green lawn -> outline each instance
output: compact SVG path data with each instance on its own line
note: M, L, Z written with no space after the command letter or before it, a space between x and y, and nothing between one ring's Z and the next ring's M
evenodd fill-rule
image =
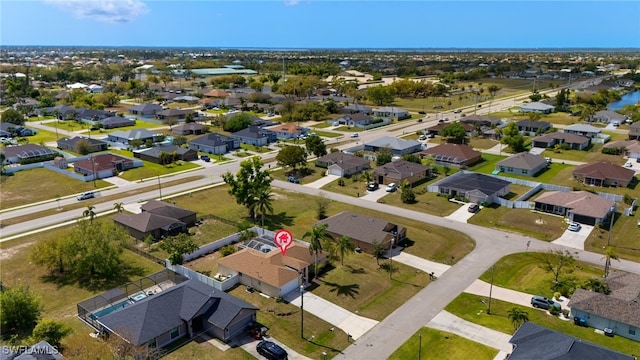
M462 293L444 309L466 320L510 335L514 332L514 328L506 313L513 308L517 308L527 313L530 321L534 323L571 336L588 341L613 350L628 354L638 354L638 342L618 336L611 338L595 333L593 329L574 325L572 321L561 320L557 317L549 315L546 311L525 307L494 299L491 302L491 315L486 314L488 298L466 293Z
M497 140L482 138L471 138L468 145L477 150L478 149L484 150L485 149L489 149L497 145L498 141Z
M552 287L554 278L552 273L545 270L541 267L540 254L535 252L525 252L505 256L495 264L493 272L493 281L494 285L531 294L552 298L554 294ZM561 280L571 278L579 284L583 283L587 280L593 278L600 278L603 273L603 268L601 267L578 261L571 274L562 274L559 279ZM492 271L488 269L479 279L491 283Z
M401 207L438 216L445 216L449 215L461 207L461 205L448 201L447 197L440 196L436 193L426 191L427 182L426 183L414 186L414 193L416 196L416 202L412 204L406 204L402 202L400 192L397 191L382 198L380 202L383 202L390 205ZM427 183L430 183L439 179L437 179L434 180ZM384 189L378 190L383 191Z
M420 359L425 358L431 360L455 360L472 358L478 360L491 360L497 355L498 351L492 348L452 333L424 327L417 332L390 356L389 359L393 359L402 360L416 358ZM416 357L419 352L423 357ZM421 350L418 351L419 345Z
M241 148L252 152L259 153L263 153L271 151L268 147L264 146L258 146L247 144L241 143L240 146Z
M468 168L468 170L487 174L491 174L495 169L495 164L500 161L508 157L507 154L504 156L483 153L482 156L483 161Z
M46 130L36 129L38 133L33 136L26 137L29 143L34 144L44 144L50 142L54 142L61 138L65 137L65 135L59 134L57 137L55 132L51 132Z
M335 127L334 131L347 132L358 132L362 131L362 129L357 127L343 126L341 126L336 128Z
M333 125L329 123L325 121L326 122L320 122L312 126L313 128L318 129L323 128L327 128L332 126Z
M307 184L315 181L323 177L327 170L327 169L314 166L314 161L308 163L307 171L303 172L299 169L295 172L294 176L296 176L300 182L300 184ZM294 174L291 169L279 168L281 169L274 170L270 172L272 178L279 180L286 181L290 173ZM301 175L304 173L304 176Z
M0 193L0 202L2 205L2 209L6 209L21 205L53 199L96 189L92 182L86 182L43 168L37 168L28 170L19 171L10 176L4 175L0 177L0 182L2 189ZM97 189L105 188L112 185L104 180L96 180Z
M345 178L337 179L325 185L321 189L323 190L342 194L355 197L362 196L367 194L366 186L367 188L367 183L361 175L355 175L349 178ZM344 183L344 187L339 185L341 179ZM384 191L384 189L380 189L377 191Z
M334 138L342 136L344 136L343 134L332 132L327 131L313 130L315 131L311 131L319 136L330 138Z
M500 230L520 233L531 236L535 238L547 241L551 241L561 236L566 227L562 217L541 213L535 213L528 209L512 209L501 206L495 206L491 207L485 207L468 220L469 223L491 228L495 228Z
M99 133L103 134L107 134L112 133L116 131L125 131L142 128L146 129L150 129L167 127L166 125L159 123L155 123L137 119L135 125L126 127L122 127L111 129L99 129Z
M617 253L621 258L630 260L640 262L640 244L638 240L640 229L638 225L640 218L637 211L634 212L634 216L620 216L621 214L619 210L611 232L611 238L610 245L614 247ZM608 241L609 234L608 227L602 229L598 228L593 230L585 242L585 250L598 253L602 253Z
M173 164L166 165L162 165L146 161L143 161L144 166L124 171L122 175L120 175L121 178L130 181L135 181L148 178L160 176L177 172L201 168L200 166L194 163L190 162L179 161ZM125 150L109 149L108 152L124 156L130 158L134 158L133 153L130 151ZM212 159L217 159L214 155Z

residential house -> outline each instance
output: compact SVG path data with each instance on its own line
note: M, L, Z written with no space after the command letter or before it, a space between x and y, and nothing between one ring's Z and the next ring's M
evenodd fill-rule
M128 108L129 115L130 114L142 117L153 117L159 112L163 110L162 106L157 104L147 103L136 105Z
M144 161L148 161L160 164L163 162L160 157L162 153L172 154L174 161L180 160L181 161L192 161L198 159L198 153L197 151L173 145L167 146L155 146L151 148L138 150L134 151L134 157L139 158Z
M73 163L74 168L74 172L87 176L94 175L96 179L100 179L118 175L118 173L132 168L143 166L142 162L137 160L133 160L122 156L109 153L103 153L101 154L91 155L87 158Z
M615 141L608 143L603 146L603 153L614 154L622 154L629 159L636 159L640 158L640 140L622 140L620 141Z
M48 161L55 159L56 157L61 155L56 151L51 149L37 144L24 144L26 145L10 146L0 148L0 153L3 153L5 157L4 163L5 165L12 164L25 164Z
M599 137L597 136L601 133L601 129L587 124L573 124L564 128L562 132L570 134L578 135L590 138Z
M627 79L621 78L615 81L619 85L623 87L631 87L634 85L635 81L631 79Z
M156 118L161 119L159 120L172 119L178 121L184 121L186 116L189 114L198 115L191 109L179 109L172 108L168 109L162 110L156 113Z
M529 321L524 321L518 328L509 341L513 346L513 350L508 356L508 360L530 360L534 359L539 360L545 359L588 360L599 360L603 359L612 360L635 360L633 356L623 354L563 333L558 332L536 324Z
M467 124L475 126L486 127L494 127L500 125L503 121L498 117L491 116L485 115L480 115L472 114L467 116L460 119L459 122L462 124Z
M435 160L436 164L460 168L467 167L482 161L482 153L473 149L469 146L465 144L444 143L439 145L425 149L418 154L422 157L429 156Z
M270 132L275 134L277 139L287 140L296 138L302 135L308 131L308 129L301 127L294 123L284 123L286 124L281 124L274 126L269 127L263 129Z
M224 98L228 96L229 94L223 90L217 89L213 89L202 95L204 95L206 97L220 98Z
M341 113L348 114L353 114L360 113L365 115L369 115L373 114L372 108L371 107L359 104L349 104L351 105L344 106L340 111Z
M546 148L552 148L557 145L570 149L585 150L590 146L590 140L588 137L577 135L570 133L566 133L554 132L552 133L547 133L540 136L536 137L532 140L533 147Z
M86 90L87 92L93 94L98 94L103 92L103 87L99 85L96 84L92 84L88 86L87 85Z
M375 117L379 117L395 119L400 120L411 118L411 116L408 111L400 108L392 107L383 107L379 108L373 109L373 114Z
M602 110L595 113L589 120L602 123L610 123L619 125L624 123L628 118L626 115L620 114L614 111L606 110Z
M387 149L394 155L400 156L417 152L422 149L422 143L414 140L406 140L400 139L393 137L383 137L364 144L364 150L368 151L377 152Z
M218 260L218 272L222 277L239 276L239 283L252 288L271 297L283 296L298 289L301 284L301 276L305 282L309 282L315 261L315 256L309 249L308 244L295 241L286 251L286 257L273 242L273 237L269 239L258 238L251 241L259 245L247 246L232 254ZM318 260L321 264L325 262L328 254L320 251Z
M582 289L576 289L568 304L571 309L571 315L578 318L585 319L587 326L598 329L611 329L616 335L640 342L640 275L632 273L614 271L604 280L608 285L610 293L606 294Z
M539 155L535 155L528 152L522 152L511 156L496 163L495 169L500 172L511 174L527 176L533 177L547 169L547 162L543 156Z
M609 162L597 162L580 165L573 170L573 177L586 185L603 186L613 186L626 187L634 181L635 171Z
M114 117L117 115L115 111L99 110L90 109L84 108L75 108L74 117L72 117L76 120L83 121L88 123L93 124L98 121L110 117Z
M97 122L102 128L107 129L111 129L120 127L135 126L136 122L135 119L130 119L122 117L116 116L112 116L114 117L110 117L98 120Z
M101 332L120 337L133 346L148 346L152 349L165 347L184 338L191 339L205 334L226 342L246 331L248 327L256 321L256 307L195 279L186 279L176 285L168 281L153 286L152 291L142 288L137 284L129 284L109 291L99 296L93 303L100 302L104 303L106 299L110 299L104 308L87 314L84 305L86 301L78 305L79 316L95 327ZM130 294L128 289L135 289L136 293Z
M470 202L492 204L496 198L504 196L510 192L510 182L498 178L483 174L475 173L466 173L458 172L434 184L438 193L452 197L459 197L465 199Z
M266 146L270 143L277 141L277 134L271 131L263 129L262 127L254 125L244 129L231 134L231 137L238 140L242 143L257 146Z
M23 126L4 122L0 122L0 137L5 137L9 138L16 137L26 137L36 135L37 131L33 129L27 128Z
M538 134L544 133L551 129L552 125L548 122L544 121L539 121L527 119L517 121L518 130L522 133L531 136Z
M631 140L640 140L640 121L636 121L629 126L628 139Z
M398 185L402 184L405 180L410 185L412 185L431 176L431 168L416 163L403 160L397 160L378 167L374 169L373 174L374 181L380 184L387 184L394 183Z
M164 237L170 236L174 236L180 233L186 233L189 226L193 225L196 220L196 213L192 211L175 206L159 201L151 200L141 207L142 212L138 214L134 214L120 213L114 216L113 221L117 224L124 227L133 238L143 241L150 236L155 240L158 240Z
M336 123L340 125L350 126L363 128L367 125L371 123L373 119L372 115L367 114L363 113L354 113L352 114L348 114L341 117L333 120L329 120L330 123L334 124Z
M610 217L611 211L615 211L615 202L587 191L571 191L567 192L559 191L549 191L544 193L535 199L535 210L546 212L567 217L570 221L590 225L600 224Z
M13 106L14 109L26 114L30 114L34 113L34 110L39 106L40 102L37 100L30 98L19 98Z
M388 221L349 211L345 211L317 222L315 225L327 224L326 232L330 234L336 239L346 236L350 239L353 245L361 251L369 254L373 254L375 245L378 244L389 250L393 239L394 245L398 245L406 238L407 229L400 225L392 223Z
M361 157L355 156L356 155L340 152L334 152L321 157L316 160L316 166L328 169L328 174L346 177L359 173L370 168L370 161Z
M520 106L520 112L525 113L533 112L536 113L547 114L551 113L555 111L555 107L541 102L533 102L529 103L525 103Z
M190 149L197 151L205 152L211 154L223 154L236 149L240 147L240 140L216 133L211 133L189 141L188 144Z
M98 139L77 136L73 138L62 138L57 141L57 147L62 150L66 150L73 151L77 153L81 153L79 146L80 144L85 143L89 153L104 151L108 149L108 143Z
M204 133L204 125L196 122L192 122L176 126L174 126L171 130L172 133L178 135L198 135Z
M143 143L149 141L156 142L161 135L146 129L132 129L127 131L116 131L108 135L107 138L108 141L118 143L129 144L133 140L141 140Z
M181 96L175 97L173 100L176 102L192 103L191 104L198 102L200 99L199 97L188 95L183 95Z

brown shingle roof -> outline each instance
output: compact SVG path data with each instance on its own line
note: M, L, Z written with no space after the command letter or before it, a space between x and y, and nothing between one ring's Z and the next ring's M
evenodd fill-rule
M132 160L114 154L108 153L90 156L89 158L75 162L74 167L88 171L92 171L99 172L104 170L113 169L115 168L115 163L120 162L131 162Z
M640 136L640 121L637 121L630 125L629 130L629 135L634 136Z
M399 174L399 178L404 179L420 173L424 173L431 168L416 163L404 160L396 160L398 161L393 161L377 168L374 171L375 174L385 176L392 173Z
M561 139L568 143L582 144L590 142L589 138L582 136L570 133L553 132L555 133L550 133L544 134L533 139L534 142L543 142L548 143L556 139Z
M339 164L340 167L344 169L346 168L350 168L359 166L368 167L370 166L370 161L352 154L340 152L334 152L321 157L316 160L319 161L328 163L333 164Z
M404 230L403 226L396 225L384 220L371 217L349 211L343 211L343 212L318 222L317 224L328 224L326 231L342 236L346 236L352 239L372 244L376 242L383 244L394 235L390 232L402 233Z
M596 163L591 163L580 165L573 171L573 175L579 175L585 177L602 180L607 179L617 180L629 182L633 179L635 172L632 170L607 162L598 162Z
M571 209L571 212L578 215L583 215L596 218L604 218L615 204L613 201L607 199L586 191L573 191L569 192L557 191L549 191L539 196L535 201L536 202L565 207Z
M608 295L577 288L569 303L570 307L594 314L596 315L636 327L640 327L640 275L630 273L618 272L613 272L606 280L609 286L611 293Z
M459 144L446 143L429 148L420 152L420 154L437 156L442 157L458 158L460 159L467 160L472 159L478 157L481 153L464 144Z
M181 221L176 219L148 212L144 212L140 214L130 214L120 213L114 216L113 220L117 223L134 229L144 233L177 223L181 223Z

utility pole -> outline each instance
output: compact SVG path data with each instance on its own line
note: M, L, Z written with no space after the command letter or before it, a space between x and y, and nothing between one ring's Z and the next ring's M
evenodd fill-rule
M611 215L610 224L607 242L607 246L605 249L606 262L605 263L604 278L608 277L610 264L610 257L607 256L607 251L610 251L609 247L610 247L612 228L614 220L615 211L615 207L611 207L610 212L611 210Z
M491 280L489 297L487 314L491 314L491 306L492 294L492 290L494 279L494 269L495 265L492 265L491 272Z
M158 173L157 179L158 179L159 192L159 196L160 200L162 200L162 196L161 187L160 177Z

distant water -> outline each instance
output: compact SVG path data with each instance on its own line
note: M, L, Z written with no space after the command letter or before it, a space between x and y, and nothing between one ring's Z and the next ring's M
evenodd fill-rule
M613 103L609 104L608 109L609 110L618 110L622 108L627 105L631 105L640 102L640 90L639 90L626 94L620 98L622 99Z

